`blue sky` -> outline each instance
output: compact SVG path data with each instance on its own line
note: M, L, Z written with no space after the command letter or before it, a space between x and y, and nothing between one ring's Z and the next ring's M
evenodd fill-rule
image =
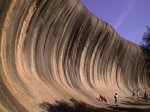
M115 28L115 29L120 35L128 40L133 42L137 44L140 44L141 41L144 33L145 32L147 31L146 25L150 26L150 0L80 0L83 5L92 13L97 17L103 20L108 22L111 26Z

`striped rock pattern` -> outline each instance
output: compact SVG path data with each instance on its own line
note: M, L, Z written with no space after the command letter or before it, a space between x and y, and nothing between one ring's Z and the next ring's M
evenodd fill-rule
M122 38L108 23L98 19L93 15L81 4L79 0L0 0L0 111L5 112L14 112L39 111L38 106L41 102L45 101L53 103L57 100L63 100L67 101L71 98L82 101L94 106L102 106L96 102L95 99L99 94L105 94L108 99L113 100L113 96L115 92L119 93L121 97L131 94L131 90L134 88L142 91L150 89L150 81L149 56L149 51L141 47Z

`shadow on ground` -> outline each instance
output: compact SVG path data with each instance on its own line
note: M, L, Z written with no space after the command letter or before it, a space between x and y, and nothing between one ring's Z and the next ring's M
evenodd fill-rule
M138 108L131 108L127 107L129 108L125 107L110 107L112 106L108 107L114 109L110 112L150 112L150 108L145 109L141 109L137 107ZM103 111L102 110L102 112L103 112Z
M137 105L137 108L131 108L119 107L109 106L108 109L95 107L87 104L83 102L74 100L74 99L69 100L71 101L73 105L70 104L64 101L56 101L56 104L53 104L53 105L47 102L44 102L40 104L40 107L46 111L49 112L150 112L150 108L146 109L139 109Z
M121 104L128 105L133 106L131 105L136 106L149 106L150 108L150 102L138 101L133 102L128 101L124 102Z

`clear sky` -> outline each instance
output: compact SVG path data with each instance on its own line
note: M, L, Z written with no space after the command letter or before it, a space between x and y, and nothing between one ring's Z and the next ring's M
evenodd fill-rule
M103 20L108 22L112 27L114 27L117 32L123 37L137 44L140 44L141 41L144 33L145 32L147 31L147 25L150 26L150 0L80 0L83 5L92 13L97 17Z

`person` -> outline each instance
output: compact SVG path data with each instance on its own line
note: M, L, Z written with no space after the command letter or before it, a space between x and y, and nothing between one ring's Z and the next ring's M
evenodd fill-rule
M107 100L104 96L100 95L99 96L99 101L103 102L103 100L106 104L107 102Z
M145 90L144 97L145 102L147 102L148 98L148 95L146 91Z
M136 94L135 90L133 90L132 96L135 96Z
M139 100L139 96L140 94L139 90L137 90L137 100Z
M117 93L115 93L114 97L116 106L118 107L118 102L119 98Z

